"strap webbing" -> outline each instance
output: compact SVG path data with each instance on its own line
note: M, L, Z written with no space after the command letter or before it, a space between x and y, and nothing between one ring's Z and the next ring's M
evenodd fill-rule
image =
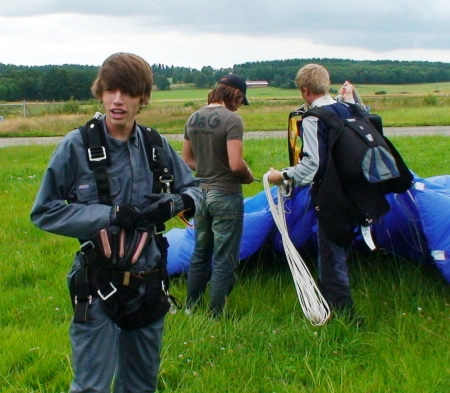
M167 157L164 150L161 136L155 129L139 125L144 137L145 148L150 168L153 174L153 193L170 192L170 184L173 180L173 175L170 170Z
M99 296L106 302L114 307L115 299L114 295L117 290L115 285L124 285L138 290L140 285L159 280L167 264L167 253L168 243L166 238L157 232L154 238L158 245L161 253L161 258L157 265L159 270L148 272L144 272L138 275L125 271L115 271L107 268L105 259L96 253L93 243L89 241L82 244L79 254L81 268L75 278L75 307L74 322L86 322L88 308L93 296ZM100 203L111 206L112 202L107 168L111 165L107 147L105 131L100 127L100 120L95 117L80 128L86 152L87 161L90 169L94 172ZM168 159L164 150L161 136L156 130L138 125L143 134L144 145L150 169L153 174L153 193L170 192L170 183L174 180L168 164Z
M92 297L90 293L90 290L88 274L88 264L96 258L96 252L91 241L82 244L78 256L80 259L80 271L75 275L74 294L75 292L74 305L74 323L84 323L87 319L88 306L92 301Z
M107 167L111 165L109 155L107 154L106 141L106 137L103 130L100 128L98 119L94 118L88 122L85 127L85 132L82 131L82 135L86 150L89 168L94 171L95 178L100 202L101 204L112 205L109 181L107 170Z
M318 118L324 122L328 130L328 142L330 150L339 137L344 127L344 120L338 117L335 113L326 110L321 107L316 107L309 110L303 114L303 118L310 116L313 116Z

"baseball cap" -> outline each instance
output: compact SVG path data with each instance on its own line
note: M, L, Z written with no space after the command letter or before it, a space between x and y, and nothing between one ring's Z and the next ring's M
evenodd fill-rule
M233 74L229 74L224 76L219 80L218 84L223 84L237 89L243 93L244 94L243 103L245 105L249 105L246 95L247 86L245 80L241 77L237 75Z

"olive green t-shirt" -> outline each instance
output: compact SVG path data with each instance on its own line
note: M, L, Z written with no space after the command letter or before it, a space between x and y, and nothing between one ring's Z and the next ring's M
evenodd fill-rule
M204 190L218 190L226 192L242 192L242 188L241 179L233 174L230 168L229 164L227 148L227 142L231 140L243 140L243 122L240 116L221 105L212 104L206 106L192 114L189 118L185 126L184 138L190 141L192 148L196 164L196 175L201 181L201 188Z

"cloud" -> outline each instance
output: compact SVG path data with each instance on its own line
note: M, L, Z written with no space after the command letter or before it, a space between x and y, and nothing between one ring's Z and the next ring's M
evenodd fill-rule
M97 65L112 52L127 51L145 55L149 62L198 67L209 64L215 68L228 67L248 61L317 57L331 57L374 60L379 59L450 61L450 50L447 38L450 34L450 4L441 0L426 4L417 0L373 0L369 2L349 0L319 0L312 2L293 0L278 1L256 0L222 2L173 0L93 1L80 0L76 2L53 0L32 1L20 0L13 2L3 2L0 6L0 41L8 43L2 50L2 62L32 65L72 63Z

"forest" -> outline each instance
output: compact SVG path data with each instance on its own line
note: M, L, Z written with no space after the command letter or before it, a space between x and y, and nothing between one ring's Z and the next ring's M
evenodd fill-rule
M330 73L332 84L348 79L357 84L393 84L397 85L406 84L433 83L450 81L450 63L414 61L390 61L386 60L372 61L360 61L340 59L310 58L312 59L296 59L250 62L235 65L231 68L214 69L209 66L205 66L200 69L153 64L154 84L158 90L167 90L172 88L176 85L185 84L200 88L208 88L214 86L218 79L225 74L232 72L241 76L247 80L263 80L268 82L270 87L295 88L294 78L299 68L308 63L318 63L324 65ZM73 65L19 66L0 63L0 101L6 102L26 100L49 101L85 100L91 99L90 86L96 75L98 67L85 65Z

